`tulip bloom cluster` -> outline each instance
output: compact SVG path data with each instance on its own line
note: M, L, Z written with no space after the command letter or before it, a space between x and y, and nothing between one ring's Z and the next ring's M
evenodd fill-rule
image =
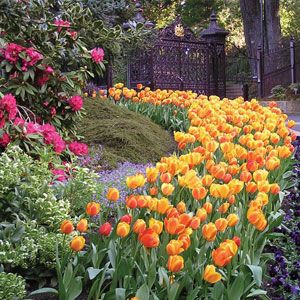
M166 268L169 272L170 283L183 276L195 276L187 278L203 289L203 293L207 293L206 286L198 282L203 280L211 284L224 280L230 288L238 274L244 274L246 266L257 263L262 252L261 244L273 227L278 225L280 203L279 196L285 183L281 176L289 169L291 157L294 150L292 142L297 136L289 129L294 125L272 102L269 108L260 106L256 100L244 102L242 98L231 100L214 97L198 96L191 92L141 90L137 92L119 85L109 91L110 95L118 101L118 95L139 103L150 102L154 105L172 104L185 107L191 125L186 132L175 132L174 136L180 150L179 155L164 157L154 166L146 168L146 176L139 174L127 177L128 195L125 202L125 207L119 207L119 215L115 220L115 228L108 231L113 233L108 238L118 244L122 250L132 247L135 263L141 268L146 256L158 269ZM96 203L88 204L86 213L92 216L102 213ZM106 198L115 203L119 197L118 189L111 187ZM140 195L137 190L142 187L149 193ZM143 259L139 261L137 253L141 253ZM66 234L73 228L69 224ZM146 263L145 272L150 270Z

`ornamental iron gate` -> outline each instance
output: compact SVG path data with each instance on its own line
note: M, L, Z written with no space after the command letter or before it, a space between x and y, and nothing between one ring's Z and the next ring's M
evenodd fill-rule
M140 50L132 54L129 61L128 68L128 83L131 88L135 88L137 83L141 83L154 89L158 89L191 90L198 93L209 95L217 95L224 98L226 89L225 78L225 38L228 32L220 28L217 24L215 14L212 14L209 28L203 31L200 38L196 38L192 31L188 28L182 25L179 19L159 33L159 36L152 49L145 51Z

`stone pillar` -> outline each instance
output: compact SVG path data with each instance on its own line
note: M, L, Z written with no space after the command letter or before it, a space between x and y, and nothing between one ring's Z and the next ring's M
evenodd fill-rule
M225 48L226 36L230 33L219 26L217 22L217 15L213 11L210 18L210 24L208 28L203 30L200 35L203 40L207 42L209 50L210 61L209 65L210 65L208 72L209 72L209 95L217 95L221 97L226 97L226 86L225 63Z

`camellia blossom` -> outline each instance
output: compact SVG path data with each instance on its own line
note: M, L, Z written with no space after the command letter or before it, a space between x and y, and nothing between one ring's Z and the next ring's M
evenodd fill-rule
M101 48L97 48L99 47L92 49L91 52L91 56L93 61L97 64L98 64L103 61L104 57L104 50Z
M10 142L11 141L10 137L7 133L3 133L2 137L0 137L0 147L6 148L6 147Z
M0 101L0 111L4 111L8 113L8 120L13 120L15 117L17 113L16 101L15 97L11 94L6 94L8 95L4 95ZM0 117L1 118L2 118L1 114Z
M83 104L83 100L81 96L77 95L73 96L68 100L68 102L70 106L73 111L78 111L82 108Z

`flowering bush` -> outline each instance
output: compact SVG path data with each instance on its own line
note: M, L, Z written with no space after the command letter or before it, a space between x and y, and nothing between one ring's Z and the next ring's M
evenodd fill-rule
M0 272L0 299L5 299L9 300L18 299L22 299L24 298L26 294L25 287L25 280L20 276L10 273L8 273Z
M190 121L190 126L187 132L175 132L174 136L182 151L180 156L163 157L155 166L146 169L146 176L139 174L127 177L126 184L131 191L125 199L126 207L118 206L119 193L113 186L108 190L107 199L116 205L117 214L113 220L105 220L108 208L94 201L87 204L85 214L81 217L86 220L73 223L70 219L61 223L61 233L71 234L70 252L80 252L74 259L68 260L69 253L61 253L61 259L58 265L58 277L74 282L78 296L82 289L80 276L85 276L90 282L89 298L94 299L104 298L163 299L178 299L187 297L191 299L207 298L212 299L239 299L245 297L263 296L267 293L261 289L265 260L262 253L267 240L273 233L273 229L279 225L283 217L279 210L283 197L283 190L287 185L283 175L290 169L293 150L292 142L296 136L288 129L295 124L291 120L286 124L287 117L272 102L269 107L261 107L256 100L245 102L241 99L220 101L218 97L195 97L188 106L187 114ZM59 280L59 294L67 289L65 281ZM138 188L146 188L147 194L138 192Z
M17 98L18 104L23 105L30 109L30 117L33 118L33 114L40 120L53 124L60 130L75 130L76 122L81 115L83 102L80 96L82 87L86 84L87 80L93 78L95 74L102 76L105 69L104 50L100 47L87 49L89 42L81 33L81 28L75 15L84 11L78 11L79 6L62 16L54 14L51 7L53 4L51 0L44 6L38 1L25 2L21 1L14 1L4 4L0 7L3 11L0 21L0 26L2 30L2 37L0 45L0 58L2 73L1 93L13 93ZM22 25L28 18L30 21L27 26L27 32L23 31Z

